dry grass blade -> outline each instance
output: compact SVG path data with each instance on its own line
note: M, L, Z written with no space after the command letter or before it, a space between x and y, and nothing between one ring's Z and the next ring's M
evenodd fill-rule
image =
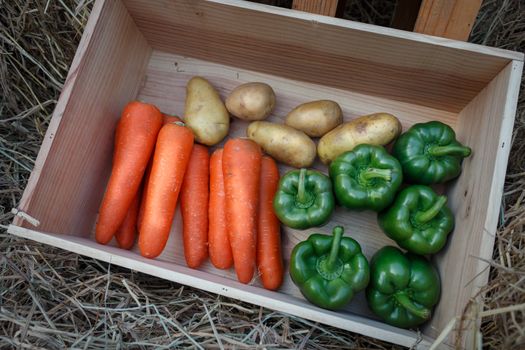
M0 233L0 348L43 349L80 348L86 349L115 348L195 348L197 343L204 348L229 348L390 349L399 347L337 329L190 288L87 258ZM11 208L16 207L27 181L40 145L94 0L0 0L0 229L12 220ZM475 314L477 321L482 323L482 336L475 334L485 348L518 349L525 345L525 318L522 306L525 301L525 89L522 88L520 97L501 219L492 263L490 282L483 295L472 301L463 319ZM471 37L473 42L525 52L525 2L518 0L489 0L484 3ZM395 1L383 0L347 0L345 18L383 25L390 23ZM257 0L290 8L292 0Z

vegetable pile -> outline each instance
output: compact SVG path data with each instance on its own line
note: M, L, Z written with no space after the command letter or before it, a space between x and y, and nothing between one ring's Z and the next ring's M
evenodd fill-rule
M194 77L188 81L183 120L164 114L153 105L134 101L126 105L116 128L112 172L99 211L95 232L97 243L108 244L114 236L120 248L131 250L137 240L141 256L154 259L163 253L170 234L178 202L182 216L182 244L187 267L196 269L209 259L216 269L234 268L239 282L247 284L258 278L265 289L278 290L283 282L285 273L280 224L299 230L322 226L329 223L336 204L353 211L371 210L377 212L378 227L407 253L390 246L379 249L369 263L358 242L344 234L344 227L336 226L331 235L315 233L295 246L290 255L289 272L292 280L307 300L320 307L333 310L344 309L358 292L365 290L369 308L387 323L404 328L416 327L430 319L433 307L439 302L441 283L437 270L425 256L440 252L454 228L454 214L447 205L447 196L436 193L430 185L446 183L460 175L462 159L471 155L471 149L458 142L452 128L438 121L416 124L403 134L400 120L388 113L369 114L343 123L343 111L337 102L329 100L310 101L297 106L288 113L283 124L266 121L275 109L277 97L271 86L261 82L246 83L233 89L224 103L212 84L202 77ZM246 130L246 138L227 138L231 116L250 122ZM317 156L328 166L328 175L308 167L313 165ZM280 177L276 161L297 168Z
M253 141L244 138L228 139L222 148L217 147L229 131L229 110L240 118L251 120L266 118L274 108L275 96L270 86L262 83L245 84L232 91L225 105L212 85L203 77L193 77L187 85L184 121L177 117L165 115L152 105L135 101L131 102L124 108L115 132L115 149L111 176L99 212L95 235L99 243L108 244L114 236L120 248L131 249L137 240L140 253L147 258L155 258L163 253L170 234L177 204L179 203L182 217L184 257L188 268L198 268L209 258L216 268L228 269L234 266L239 282L250 284L258 268L262 285L269 290L278 289L282 283L284 271L281 246L280 223L273 210L273 202L279 180L279 171L274 159L263 154L259 145ZM211 156L208 149L216 145Z

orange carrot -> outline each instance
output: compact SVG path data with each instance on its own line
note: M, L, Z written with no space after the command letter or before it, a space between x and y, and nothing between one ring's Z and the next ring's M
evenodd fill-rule
M148 183L150 175L153 157L153 153L149 161L144 175L142 197L140 201L140 208L138 213L137 224L137 228L140 228L142 220L144 213L145 201ZM163 121L163 125L170 123L181 122L180 118L176 116L172 116L162 113Z
M170 123L162 127L158 135L151 171L146 193L144 213L139 231L139 246L141 254L148 258L154 258L161 254L167 242L177 203L178 197L191 153L194 139L193 132L180 124Z
M266 289L275 290L279 288L283 280L283 265L281 249L280 226L279 221L274 212L273 205L273 200L278 187L279 179L279 171L275 162L270 156L263 156L262 160L261 169L259 200L258 223L257 256L257 264L263 285Z
M165 125L169 123L182 122L182 121L179 117L175 116L171 116L164 113L162 114L163 118L163 125Z
M134 101L128 104L123 111L117 128L114 157L111 175L99 211L98 221L96 227L96 241L105 245L110 241L123 222L136 195L149 159L154 148L156 138L162 123L162 116L160 112L155 106Z
M134 246L136 236L137 228L136 224L138 215L139 205L139 201L141 197L140 188L133 201L123 222L118 230L115 235L115 237L119 247L123 249L130 249Z
M140 228L142 224L144 214L145 206L145 200L149 182L151 171L153 158L150 158L150 160L145 171L143 182L142 196L140 201L140 205L138 213L137 222L137 228L140 233Z
M209 229L208 233L209 245L209 254L211 262L216 268L223 269L228 269L233 265L233 260L226 222L225 202L224 181L222 163L223 153L223 149L217 149L212 155L210 161L210 186L209 209Z
M229 139L224 146L223 157L223 173L225 186L226 204L226 218L230 243L238 280L243 283L249 283L253 276L256 263L257 219L261 160L262 156L260 148L256 143L248 139Z
M209 188L209 156L207 147L200 145L194 144L182 186L180 203L183 222L183 235L185 259L188 267L193 268L199 267L208 257L208 210Z

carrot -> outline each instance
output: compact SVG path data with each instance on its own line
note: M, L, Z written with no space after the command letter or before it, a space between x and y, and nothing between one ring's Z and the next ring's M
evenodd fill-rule
M156 138L162 123L162 116L160 112L155 106L134 101L128 104L124 109L117 127L114 157L111 175L99 211L98 221L96 227L96 241L102 244L107 244L112 238L123 222L136 195L149 159L153 150Z
M147 189L147 187L150 175L153 157L153 153L149 161L144 175L142 197L140 201L140 208L138 213L137 224L137 228L140 228L142 220L144 214L145 200ZM162 113L163 121L163 125L170 123L181 122L180 118L176 116L172 116Z
M270 156L262 156L261 173L259 197L257 249L257 264L263 285L266 289L275 290L279 288L283 280L283 265L281 249L280 226L279 221L274 212L273 205L273 200L278 187L279 179L279 171L275 162Z
M119 247L123 249L131 249L135 242L137 228L136 224L137 220L139 207L139 202L141 197L140 188L132 203L123 222L120 227L116 232L115 237Z
M224 181L222 163L223 153L223 149L217 149L212 155L210 159L210 186L209 209L209 229L208 233L209 245L209 254L211 262L216 268L223 269L229 269L233 263L233 259L226 223L225 202Z
M145 200L148 189L149 180L151 172L153 158L150 158L150 160L145 171L143 182L143 186L142 195L140 202L140 205L137 220L137 228L140 233L140 228L142 224L144 214L145 206Z
M194 144L182 186L180 203L183 222L183 236L185 259L188 267L193 268L199 267L208 257L208 210L209 188L209 156L207 147L200 145Z
M259 146L252 140L238 138L228 140L224 146L223 157L223 173L225 186L226 204L226 216L229 238L231 245L234 264L238 279L241 283L249 283L253 276L256 263L257 219L260 171L262 154Z
M151 171L146 193L144 213L139 231L139 246L141 254L148 258L154 258L161 254L167 242L177 203L178 197L192 150L194 138L193 133L187 128L179 124L170 123L163 126L158 135Z
M164 113L162 114L163 118L163 125L165 125L169 123L182 122L182 121L179 117L175 116L171 116Z

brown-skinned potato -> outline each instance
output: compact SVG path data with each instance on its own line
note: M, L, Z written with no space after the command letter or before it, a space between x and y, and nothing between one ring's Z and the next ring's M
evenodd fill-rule
M401 133L402 127L400 121L393 115L386 113L376 113L371 115L362 116L340 125L322 137L318 144L317 152L322 162L328 164L339 155L345 152L350 151L359 144L386 145L393 141Z
M303 132L285 125L261 121L257 121L250 123L247 132L247 136L261 146L265 152L280 162L298 168L311 166L316 156L316 147L314 142Z
M206 79L196 76L191 79L187 84L186 91L187 91L185 104L184 117L184 121L189 128L193 131L196 141L202 144L210 146L219 143L228 134L229 128L229 114L217 91L214 88Z
M250 121L266 119L272 112L275 106L275 94L272 88L267 84L260 82L251 82L236 87L227 98L225 102L226 107L231 114L237 118Z
M302 104L293 109L285 118L285 124L299 130L305 132L308 136L315 137L320 137L322 136L343 122L343 116L341 108L336 102L329 100L318 100Z

